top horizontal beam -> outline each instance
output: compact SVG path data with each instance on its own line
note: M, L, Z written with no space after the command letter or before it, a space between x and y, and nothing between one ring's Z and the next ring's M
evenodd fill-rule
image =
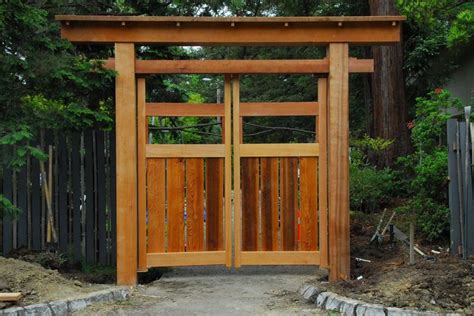
M184 17L128 16L71 16L59 15L55 18L61 22L61 31L62 37L76 43L107 43L124 42L141 44L184 45L190 46L195 45L209 46L222 45L325 45L331 43L372 44L390 44L400 41L400 23L406 19L401 16L318 17Z

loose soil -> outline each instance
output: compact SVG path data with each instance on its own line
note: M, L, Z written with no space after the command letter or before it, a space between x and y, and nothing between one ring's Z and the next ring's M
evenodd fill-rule
M94 285L81 282L77 280L68 279L60 275L59 271L46 269L37 264L11 258L0 257L0 287L2 292L21 292L24 296L17 305L23 306L38 303L69 298L73 298L86 293L106 288L108 286L102 285ZM0 309L8 307L6 303L5 305L0 305Z
M450 256L447 249L440 248L430 245L419 246L423 252L430 257L426 258L416 255L416 261L415 265L409 265L408 247L400 242L391 245L386 241L381 245L369 245L369 241L375 231L376 225L373 220L378 219L380 215L375 215L370 220L359 216L352 220L351 231L351 281L343 281L333 284L324 284L329 290L344 296L353 298L372 303L378 303L389 306L411 309L441 312L453 311L465 314L474 314L474 259L464 260ZM371 263L356 261L355 257L371 260ZM432 254L431 249L441 250L441 254Z

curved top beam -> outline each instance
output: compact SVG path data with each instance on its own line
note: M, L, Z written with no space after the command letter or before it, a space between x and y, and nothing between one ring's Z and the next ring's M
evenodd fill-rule
M76 43L110 43L123 42L142 44L177 45L200 45L204 46L227 45L236 45L240 46L249 45L325 45L331 43L372 44L390 44L400 41L401 22L406 18L402 16L311 17L174 17L152 16L90 16L58 15L55 19L61 22L61 31L62 37Z

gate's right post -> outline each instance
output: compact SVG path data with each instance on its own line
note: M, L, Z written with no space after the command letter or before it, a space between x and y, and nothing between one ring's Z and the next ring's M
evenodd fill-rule
M349 79L348 65L349 61L349 49L347 43L335 43L329 45L328 53L329 63L329 82L328 99L329 103L328 128L328 144L329 162L328 166L329 206L329 259L330 271L329 278L331 282L342 279L348 279L350 275L349 222L349 95L348 91Z

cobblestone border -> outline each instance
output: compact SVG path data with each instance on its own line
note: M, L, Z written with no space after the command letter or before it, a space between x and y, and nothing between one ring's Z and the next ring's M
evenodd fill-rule
M314 286L307 284L305 284L300 288L299 293L305 301L315 304L318 308L326 310L339 312L343 315L348 316L461 316L461 314L453 313L448 313L424 312L384 306L379 304L370 304L357 300L341 296L337 294L328 291L324 291Z
M61 300L44 303L30 305L22 307L13 307L6 309L0 311L0 316L15 316L38 315L52 316L65 315L85 309L86 307L98 302L119 301L123 301L128 299L130 295L130 290L127 288L115 288L93 292L78 298L67 300Z

